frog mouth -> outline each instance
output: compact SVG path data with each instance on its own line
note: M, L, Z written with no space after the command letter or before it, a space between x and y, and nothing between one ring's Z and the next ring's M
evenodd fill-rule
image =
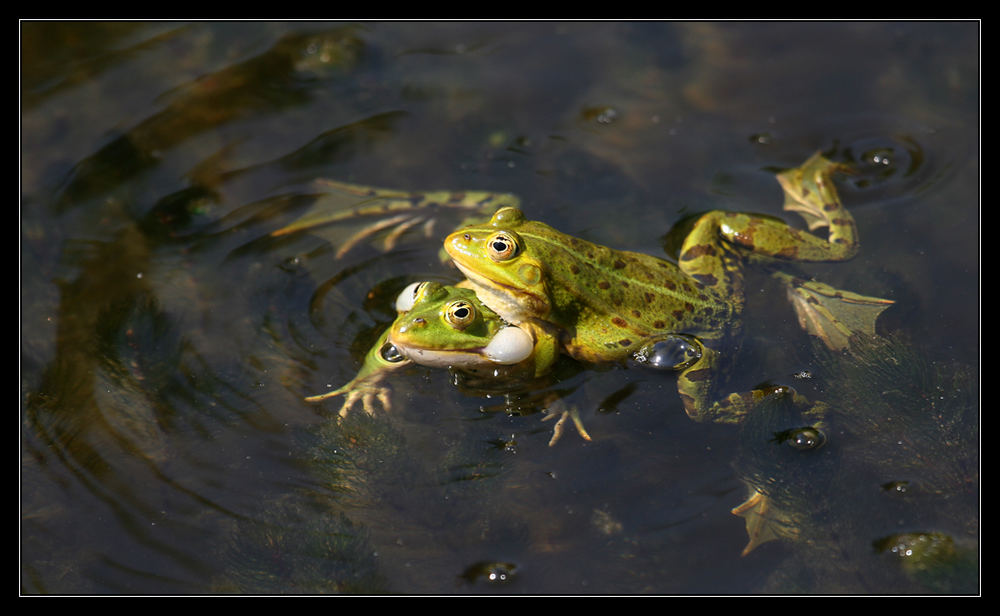
M434 349L411 346L390 340L406 357L417 364L433 367L474 367L498 365L512 365L522 362L530 356L534 348L534 340L530 334L515 326L503 327L486 345L466 348Z
M461 366L476 367L490 364L489 360L482 355L479 349L431 349L395 344L403 355L415 363L423 366L448 368L454 366Z

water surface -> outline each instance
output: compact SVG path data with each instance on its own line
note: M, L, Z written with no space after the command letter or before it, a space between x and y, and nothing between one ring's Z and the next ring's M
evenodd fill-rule
M173 23L21 23L21 591L26 594L375 593L964 593L978 590L979 132L979 25L974 22L683 23L577 22ZM334 258L350 227L269 240L268 235L314 203L317 177L409 190L474 189L517 193L527 213L564 231L613 246L662 254L668 229L692 213L716 208L783 216L774 171L799 164L817 150L856 166L858 174L838 179L840 194L859 224L862 252L850 263L810 266L805 272L836 286L897 301L880 324L918 346L925 386L908 388L905 407L920 418L955 410L958 424L945 459L921 444L940 440L941 422L914 436L912 421L893 424L873 400L900 405L861 376L799 382L792 375L819 365L786 302L762 276L748 284L747 331L732 389L773 380L843 401L836 412L868 423L837 422L820 462L770 460L762 467L799 489L801 539L770 541L741 557L748 536L743 521L729 512L747 497L744 480L761 468L752 431L689 422L670 375L564 366L560 384L595 438L588 444L571 433L549 448L550 424L511 412L502 398L463 393L442 370L411 368L393 379L396 407L390 418L354 415L340 427L331 419L338 405L308 405L301 399L351 379L367 346L393 316L391 298L411 280L458 280L437 258L444 227L429 239L412 233L389 253L369 244ZM946 534L960 556L923 570L879 546L884 538L914 532ZM913 486L901 499L887 500L884 484ZM906 441L905 456L882 449Z

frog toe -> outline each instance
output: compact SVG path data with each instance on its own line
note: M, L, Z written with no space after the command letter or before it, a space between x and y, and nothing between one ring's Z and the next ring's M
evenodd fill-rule
M567 419L572 419L574 425L579 435L586 441L592 441L591 437L585 428L579 415L578 411L575 409L558 412L549 412L541 421L546 421L557 417L559 418L553 428L553 434L548 444L550 447L555 445L561 437L564 430Z
M362 407L368 412L367 404L363 401L363 396L357 392L351 392L345 396L345 399L339 410L337 415L339 420L346 418L357 402L360 400L362 401Z
M383 389L377 392L376 397L379 402L386 413L391 412L391 398L388 391ZM373 414L370 410L368 414ZM368 406L366 403L366 411Z

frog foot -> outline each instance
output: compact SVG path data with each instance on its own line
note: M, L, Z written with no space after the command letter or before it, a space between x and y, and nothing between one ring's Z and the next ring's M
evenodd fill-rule
M305 402L315 403L339 396L344 396L344 401L337 414L339 419L345 418L360 401L362 409L370 416L374 416L378 410L377 401L381 406L382 410L387 413L391 412L391 405L390 390L386 387L368 382L357 384L353 382L336 390L322 394L306 397Z
M798 213L805 221L810 231L825 226L833 226L833 217L842 211L840 200L833 183L832 176L835 172L849 172L850 168L845 165L831 161L817 152L800 166L775 175L785 194L785 203L783 207L787 211Z
M871 337L875 336L875 326L878 316L895 302L886 299L865 296L848 291L838 289L820 282L801 279L781 272L777 272L772 275L786 286L787 294L795 310L801 327L810 334L819 338L830 350L843 350L849 347L851 338L857 334Z
M750 496L738 506L732 509L730 513L744 518L749 541L740 555L745 556L761 545L769 541L784 538L797 538L798 530L792 523L791 519L779 509L774 507L769 496L754 488Z
M324 226L373 218L377 221L362 228L347 238L336 252L336 258L341 258L359 244L383 232L388 231L383 240L383 249L388 252L394 248L402 236L415 227L422 226L425 237L431 237L437 221L443 212L456 212L465 215L458 227L485 220L502 205L519 205L520 199L514 195L479 191L454 192L450 191L412 192L376 188L324 179L315 181L318 186L363 199L350 209L334 209L330 203L335 197L322 197L294 222L270 233L275 237Z
M546 416L542 418L542 421L547 421L557 417L559 418L553 428L553 434L548 444L550 447L555 445L561 437L564 430L567 419L572 419L574 425L578 433L584 440L588 441L592 440L585 428L576 408L570 410L558 411L547 411Z

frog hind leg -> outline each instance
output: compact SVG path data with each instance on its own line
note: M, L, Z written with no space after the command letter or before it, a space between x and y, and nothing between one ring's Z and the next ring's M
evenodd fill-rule
M731 274L739 269L737 261L744 256L765 257L780 260L811 262L847 261L857 253L859 245L857 230L853 217L842 204L832 180L832 174L845 168L816 154L800 167L776 174L785 194L785 209L800 214L805 219L810 231L796 229L777 219L736 212L712 211L700 216L682 243L678 264L684 272L711 288L733 283ZM829 227L828 236L824 238L809 232L824 226Z
M721 356L718 351L701 345L699 358L679 372L677 388L686 413L692 420L700 422L708 421L733 424L741 422L765 397L773 395L791 396L794 403L806 408L815 407L805 413L821 414L826 405L822 403L812 404L791 387L783 385L771 385L759 387L745 392L735 392L719 398L714 397L714 385L720 362Z
M360 198L360 202L348 209L335 209L331 204L332 197L320 199L295 221L269 234L276 237L334 224L369 219L376 219L346 239L336 255L339 259L356 246L387 230L383 248L386 252L392 250L402 234L421 224L427 237L432 235L435 222L445 211L464 215L456 228L488 220L495 211L505 205L519 206L520 199L515 195L485 191L403 191L365 186L324 179L316 182L321 189Z
M830 161L817 152L800 166L776 174L776 178L785 193L784 210L795 212L802 216L811 231L827 225L830 229L830 243L856 243L856 232L853 225L853 218L848 225L845 215L850 218L841 203L832 178L834 173L851 171L846 165Z
M738 260L743 256L766 257L779 260L811 262L841 261L850 259L857 253L858 245L853 218L843 209L843 216L836 219L837 234L831 233L828 240L806 231L794 228L779 220L749 214L723 211L711 211L701 216L683 242L678 263L684 272L708 286L717 286L739 268Z

